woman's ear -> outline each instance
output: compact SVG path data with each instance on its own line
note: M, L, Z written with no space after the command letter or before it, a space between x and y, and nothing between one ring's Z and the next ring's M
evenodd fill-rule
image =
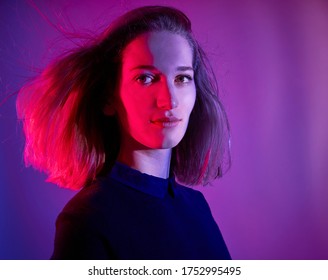
M114 116L116 112L114 104L115 103L111 101L107 101L103 109L103 113L107 116Z

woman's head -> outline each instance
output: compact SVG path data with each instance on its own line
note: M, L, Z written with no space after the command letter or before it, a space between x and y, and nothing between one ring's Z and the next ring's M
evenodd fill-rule
M192 51L190 45L182 36L166 31L158 31L141 34L126 46L122 55L120 77L114 100L105 106L105 114L108 110L111 116L114 111L120 124L121 136L121 149L125 150L156 149L170 149L176 146L182 139L187 129L190 114L194 106L196 95L192 62Z
M164 137L160 148L174 148L171 166L172 170L180 181L186 184L202 184L222 174L223 157L228 138L229 128L225 112L217 96L216 80L203 52L192 35L190 20L181 12L171 7L150 6L132 10L115 21L98 37L58 59L48 66L40 76L22 89L18 97L17 106L18 114L23 120L26 137L25 160L37 168L46 171L49 175L49 180L63 186L78 189L100 174L108 172L116 158L120 149L121 139L131 132L143 141L153 139L157 140L147 144L149 148L158 148L158 138ZM159 130L150 137L146 135L149 131L139 123L133 123L136 119L134 113L142 109L152 126L159 125ZM141 96L134 95L134 99L127 99L128 89L136 91L137 87ZM157 99L144 99L153 88ZM155 104L164 110L145 111ZM131 62L137 64L132 78ZM135 83L131 86L131 77Z

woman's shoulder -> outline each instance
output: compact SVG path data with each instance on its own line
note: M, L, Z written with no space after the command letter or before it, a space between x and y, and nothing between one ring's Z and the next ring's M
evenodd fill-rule
M107 202L109 202L112 196L111 193L112 191L109 185L105 183L102 178L98 179L90 184L85 186L74 195L67 203L64 207L60 214L61 215L88 216L98 214L103 211L106 211L103 209L107 207L111 204Z
M176 191L182 194L192 196L199 198L201 197L202 198L204 197L201 191L197 190L194 186L187 186L183 185L176 181L174 187Z
M191 200L194 203L198 202L202 204L207 204L206 200L202 192L196 189L195 187L191 186L185 186L178 183L176 183L174 188L174 192L185 199Z
M99 259L108 258L108 252L104 250L104 245L103 245L100 237L104 231L104 218L106 214L106 204L105 202L108 190L98 181L82 188L66 205L57 217L56 224L56 231L54 251L51 259Z

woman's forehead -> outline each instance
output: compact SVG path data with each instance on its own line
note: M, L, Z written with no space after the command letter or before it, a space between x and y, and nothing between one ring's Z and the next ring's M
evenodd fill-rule
M162 68L162 67L166 68L170 66L179 67L192 67L192 50L188 41L181 35L165 31L158 32L151 32L140 35L128 44L124 50L122 58L123 68L127 68L131 69L143 65L152 65L156 67Z

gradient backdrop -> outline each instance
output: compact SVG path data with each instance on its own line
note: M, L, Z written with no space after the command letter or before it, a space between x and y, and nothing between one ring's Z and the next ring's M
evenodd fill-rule
M196 36L208 54L218 78L220 93L230 118L232 133L232 168L223 179L216 181L213 186L202 188L234 259L328 259L328 43L328 2L323 0L249 1L210 0L196 1L163 1L58 0L48 1L0 0L0 100L17 91L27 78L33 76L37 70L45 66L50 59L70 45L50 23L65 30L97 30L127 10L143 5L158 4L171 5L184 11L191 19ZM24 166L22 156L24 139L15 115L15 97L11 97L0 106L0 259L47 259L51 255L57 214L75 193L44 182L46 176Z

